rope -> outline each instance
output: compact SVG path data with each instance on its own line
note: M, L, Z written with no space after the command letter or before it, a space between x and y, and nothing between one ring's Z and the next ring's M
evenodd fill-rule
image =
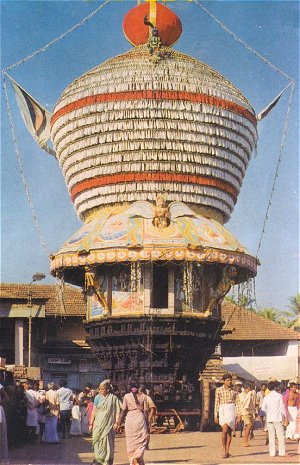
M12 135L12 138L15 150L15 153L19 167L19 168L25 191L30 208L32 216L36 229L40 242L46 253L48 258L50 253L45 240L34 208L30 191L27 180L25 175L21 156L17 142L16 136L16 132L14 126L13 121L8 95L6 81L4 74L3 76L3 86L7 111L9 118L9 122Z
M201 4L201 3L196 0L191 0L209 16L215 21L216 21L223 30L231 36L233 37L233 39L245 47L246 49L259 58L266 64L274 70L281 74L282 75L287 79L292 82L294 82L294 79L272 63L265 57L244 41L239 37L232 31L221 21Z
M272 202L277 180L279 172L280 163L281 163L285 139L286 135L289 116L291 108L292 100L295 84L295 80L271 62L264 56L249 45L239 37L232 31L221 21L198 1L196 0L191 0L210 17L227 33L236 41L248 50L248 51L256 56L272 69L286 78L290 83L283 89L282 94L291 84L291 90L289 98L287 111L281 141L278 160L277 163L271 192L267 207L259 242L256 253L256 258L258 258L258 254L260 250L266 228L266 224L269 217L269 213ZM254 279L254 301L257 310L258 308L255 281Z
M3 87L5 96L5 100L7 109L14 147L17 160L22 180L34 223L40 242L46 253L48 258L50 253L42 232L34 207L31 194L24 171L22 160L16 137L16 132L14 127L13 120L8 94L5 75L6 72L28 61L39 54L45 51L54 44L64 38L72 32L80 27L97 14L104 6L110 2L110 0L105 0L99 7L64 33L47 44L26 57L11 65L10 65L2 70L3 80Z
M98 8L91 13L78 23L73 26L64 33L47 44L26 57L25 57L17 62L3 69L3 71L8 71L28 61L39 54L45 51L54 44L64 38L75 30L79 28L83 25L98 13L104 6L110 2L110 0L105 0Z
M289 98L287 111L283 130L282 135L278 159L275 172L273 183L269 200L267 206L266 212L264 220L261 234L259 242L256 253L256 259L258 256L258 254L261 247L263 238L265 231L267 221L269 217L269 212L272 202L276 184L279 172L279 168L281 163L285 139L287 131L288 121L291 108L292 100L295 86L295 82L293 80Z
M254 277L253 282L253 286L254 300L256 308L256 311L258 311L257 297L256 290L256 281Z

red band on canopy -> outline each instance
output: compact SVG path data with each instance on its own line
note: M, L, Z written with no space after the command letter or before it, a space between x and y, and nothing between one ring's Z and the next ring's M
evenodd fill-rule
M123 183L142 182L175 182L208 186L217 188L231 195L235 201L237 197L237 190L230 184L224 181L208 177L196 175L186 175L178 173L154 172L135 173L129 172L118 174L101 176L89 179L86 180L75 185L71 190L71 198L73 202L77 196L83 192L97 187L106 186Z
M256 126L257 123L256 116L248 110L242 106L230 101L216 97L200 93L194 93L182 91L171 91L149 90L142 90L140 91L131 91L108 93L89 96L68 104L60 109L52 116L51 125L52 125L61 117L77 109L96 104L97 103L131 100L142 100L146 99L159 100L178 100L189 101L195 103L200 103L217 107L242 115Z

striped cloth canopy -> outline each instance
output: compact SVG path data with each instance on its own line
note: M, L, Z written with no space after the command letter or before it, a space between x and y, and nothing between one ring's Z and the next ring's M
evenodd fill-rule
M187 55L163 46L155 61L147 45L140 45L126 53L106 61L77 79L64 92L53 110L51 133L52 140L73 202L79 216L84 220L100 207L137 201L154 201L158 193L165 193L166 202L183 201L201 213L223 223L228 220L234 208L251 155L257 143L256 115L248 101L232 83L207 65Z

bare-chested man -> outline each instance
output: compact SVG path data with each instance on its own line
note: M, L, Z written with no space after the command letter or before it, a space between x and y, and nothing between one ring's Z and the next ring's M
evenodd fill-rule
M286 430L286 439L295 439L296 419L298 413L299 405L299 394L296 383L292 382L290 384L290 388L284 396L284 401L286 408L287 412L287 416L289 423Z

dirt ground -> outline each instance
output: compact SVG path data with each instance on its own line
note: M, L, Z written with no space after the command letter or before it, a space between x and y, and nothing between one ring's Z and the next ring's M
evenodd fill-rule
M251 442L251 447L247 448L242 447L242 439L238 436L232 439L231 452L232 457L223 460L221 450L221 433L217 432L202 433L198 432L182 432L175 434L155 434L151 435L150 450L145 453L146 465L181 465L198 464L205 465L238 464L250 465L257 464L290 464L299 463L299 457L297 453L297 442L288 440L286 444L287 457L270 457L266 446L264 433L257 429L254 433L254 438ZM68 439L62 439L60 444L45 444L38 441L34 443L11 449L9 456L11 465L61 465L77 465L90 464L93 459L91 437L72 437ZM124 436L116 435L116 448L114 465L128 465Z

